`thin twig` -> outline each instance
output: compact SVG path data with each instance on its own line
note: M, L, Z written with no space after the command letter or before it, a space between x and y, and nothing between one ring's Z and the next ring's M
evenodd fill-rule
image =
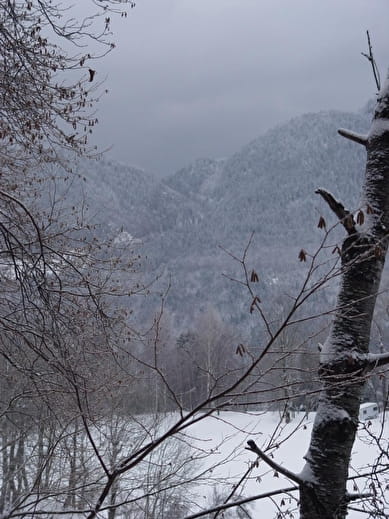
M368 60L371 64L375 81L377 89L379 92L381 89L381 84L379 70L373 54L370 36L368 29L366 32L367 33L368 49L368 54L362 52L361 54L368 59Z

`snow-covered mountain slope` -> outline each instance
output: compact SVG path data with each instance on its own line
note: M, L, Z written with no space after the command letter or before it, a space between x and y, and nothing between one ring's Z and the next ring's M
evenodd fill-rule
M356 114L332 111L303 115L273 129L224 160L200 159L167 178L159 180L138 169L104 160L82 163L78 171L86 178L83 186L90 214L112 232L122 227L144 243L142 253L149 258L145 268L172 279L167 307L181 319L209 304L216 305L225 317L235 322L246 320L248 303L240 289L222 275L223 271L237 276L237 266L222 248L238 255L242 253L253 230L255 234L248 261L261 275L261 292L270 298L280 289L284 293L293 291L304 274L304 268L297 260L298 250L317 248L322 236L316 225L321 214L330 225L337 222L314 190L321 186L328 189L351 209L357 209L365 158L363 148L342 138L336 132L342 126L361 133L368 128L370 117L366 110Z

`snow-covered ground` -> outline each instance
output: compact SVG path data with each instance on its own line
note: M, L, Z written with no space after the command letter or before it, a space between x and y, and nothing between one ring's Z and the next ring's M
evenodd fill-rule
M210 453L202 462L209 467L214 466L211 476L219 490L218 500L220 504L220 492L223 497L228 495L255 460L256 455L245 449L247 440L252 439L263 449L273 446L267 453L278 463L297 473L301 471L304 465L303 457L307 450L309 443L314 414L306 416L299 412L289 424L281 423L279 413L250 413L222 412L219 416L208 417L191 428L190 432L196 446ZM354 447L350 475L355 475L374 461L378 454L378 448L367 431L381 436L387 447L389 428L387 422L382 427L382 416L360 426ZM251 472L249 476L239 487L235 494L238 499L282 488L290 487L294 485L280 474L276 474L262 460ZM253 502L250 506L251 511L261 514L252 516L270 519L287 510L291 511L296 508L296 501L293 497L298 498L298 491L288 496L282 495ZM211 481L202 487L197 511L210 505L215 497ZM371 492L370 482L363 478L350 482L350 492ZM351 510L348 517L352 519L367 518L367 514ZM277 517L299 517L297 512L292 515L288 513ZM360 507L355 503L355 508Z
M159 443L158 439L181 418L177 412L164 415L139 415L131 419L113 416L112 420L97 424L92 432L94 441L107 464L119 462L155 439L158 447L131 470L124 474L118 483L118 502L123 502L117 513L117 519L149 517L155 519L174 517L180 519L228 501L237 500L295 486L281 474L277 473L262 461L257 461L254 453L244 448L251 439L277 463L296 473L300 473L304 466L304 459L309 443L314 414L297 413L289 424L284 423L277 412L254 413L222 412L213 416L197 415L194 423L175 437ZM350 476L365 472L370 473L370 468L377 456L381 456L382 467L388 467L388 448L389 428L388 421L384 422L382 416L360 425L354 447ZM21 500L20 510L38 510L42 517L50 517L50 511L62 515L69 474L69 452L60 449L56 455L51 457L51 478L54 491L57 487L61 490L56 498L56 493L36 505L34 493ZM253 517L292 519L298 517L298 491L250 502L247 506ZM88 485L82 497L89 500L87 507L81 500L82 510L89 507L101 490L101 468L84 433L80 431L76 439L79 448L76 454L83 453L82 471L83 482L96 481L96 487ZM360 478L350 482L349 491L355 493L377 493L377 501L381 498L381 490L389 487L389 474L377 474L377 479ZM26 475L35 478L36 438L32 433L28 447L31 451L26 468ZM352 519L366 519L370 515L351 509L348 517ZM237 515L233 508L217 518L234 519L247 516ZM107 519L109 512L104 508L98 518ZM73 519L85 517L84 513L72 513ZM353 503L352 508L361 508L361 504ZM389 505L384 512L389 516ZM374 438L381 438L379 445ZM69 429L69 438L74 431ZM116 450L115 460L113 446Z

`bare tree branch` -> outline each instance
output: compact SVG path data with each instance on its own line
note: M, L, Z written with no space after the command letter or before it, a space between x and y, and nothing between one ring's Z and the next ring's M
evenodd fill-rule
M338 134L352 141L362 145L366 147L367 143L367 135L364 135L356 133L346 129L341 128L339 129L338 130Z
M373 54L373 52L371 42L369 31L367 29L366 33L367 35L368 49L368 53L361 53L370 63L372 67L373 74L375 81L377 89L379 92L381 88L381 84L379 70Z
M243 505L250 502L267 498L282 494L287 494L294 491L298 490L298 487L294 486L295 487L289 487L278 490L271 491L266 493L260 494L243 499L235 501L231 503L227 503L187 516L183 519L195 519L217 512Z
M298 484L300 486L309 484L309 482L304 480L304 479L282 466L277 463L263 452L256 444L252 439L247 441L248 447L245 448L251 451L258 455L258 457L264 461L267 464L274 470L284 475L284 476Z
M321 195L322 197L327 203L331 209L335 214L338 218L341 224L343 225L349 235L356 233L355 222L352 214L346 209L342 203L335 199L333 195L328 191L322 188L318 188L314 193Z

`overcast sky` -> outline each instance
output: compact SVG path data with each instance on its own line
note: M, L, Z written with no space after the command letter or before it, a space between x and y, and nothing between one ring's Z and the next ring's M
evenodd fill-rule
M275 125L303 113L328 109L359 110L376 91L369 63L360 53L367 50L366 29L370 29L374 50L384 76L389 65L389 0L137 0L137 6L129 12L128 18L115 20L113 26L117 48L105 60L96 65L99 79L107 75L106 85L110 93L100 101L98 108L99 125L95 133L95 142L101 147L113 146L109 156L159 175L170 174L199 157L223 157L228 156Z

